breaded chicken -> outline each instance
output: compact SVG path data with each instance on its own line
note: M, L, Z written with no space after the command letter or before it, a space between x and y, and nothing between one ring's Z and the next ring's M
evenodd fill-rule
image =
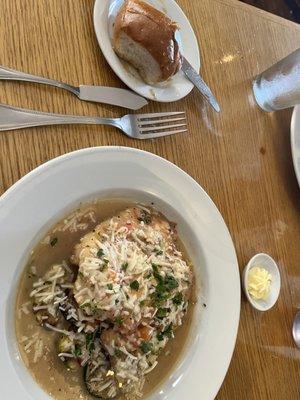
M133 207L122 212L118 215L101 223L91 232L85 235L75 247L72 259L73 263L79 265L83 261L85 257L94 257L97 253L99 249L99 241L105 242L109 237L112 231L120 233L126 232L126 236L129 237L131 232L137 229L144 231L145 235L151 236L146 240L150 243L155 241L160 236L161 241L165 241L166 245L171 243L175 232L168 221L160 214L140 207ZM141 240L146 239L142 237Z
M84 367L84 380L88 391L94 396L104 399L122 398L134 400L142 396L142 391L146 376L159 364L159 356L169 340L173 338L176 328L182 324L188 307L193 278L192 268L177 247L175 224L171 223L161 214L151 208L136 206L125 210L95 227L93 231L83 236L74 249L72 260L73 268L64 261L60 264L52 265L43 277L34 282L30 296L33 300L33 310L37 315L38 321L47 328L63 334L57 344L58 357L66 364L67 368L74 370ZM75 224L73 217L67 221L67 227Z
M140 322L137 318L140 314L140 308L137 299L141 302L149 298L149 287L145 283L145 277L152 272L152 263L163 262L172 269L171 260L175 258L176 263L179 258L175 243L176 233L174 227L159 213L142 208L135 207L126 210L114 217L98 225L93 231L84 236L75 248L72 262L79 265L79 274L75 283L74 296L78 304L90 315L99 314L102 319L113 320L127 310L130 314L133 310L135 322Z
M159 352L163 349L175 330L182 322L188 303L192 279L192 270L177 248L175 227L164 216L153 210L137 206L127 209L116 216L98 225L92 232L85 235L75 247L72 262L78 264L79 270L73 291L75 300L84 314L98 321L101 326L100 342L108 355L113 373L113 382L118 392L131 393L137 382L142 385L145 375L156 366ZM98 381L105 386L103 372L99 371Z

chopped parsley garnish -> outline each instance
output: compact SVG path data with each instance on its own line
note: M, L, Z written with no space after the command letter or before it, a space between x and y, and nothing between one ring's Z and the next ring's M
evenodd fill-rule
M80 346L76 345L75 344L74 355L74 356L78 358L79 357L82 355L82 351Z
M159 249L155 249L154 251L156 255L162 255L163 253L163 251Z
M92 303L88 300L86 301L80 305L80 309L81 307L82 309L91 305L89 304Z
M120 327L123 323L123 320L121 316L117 316L115 319L115 324L119 325Z
M172 338L173 336L173 328L171 323L164 331L158 333L157 336L158 341L163 341L165 336L169 338Z
M179 285L176 279L171 275L167 275L164 282L166 286L167 291L171 291L178 287Z
M181 304L183 301L183 297L182 293L179 293L175 295L172 300L173 302L173 304L177 305L177 306Z
M158 265L154 263L150 264L152 265L152 268L154 273L158 273Z
M141 349L144 354L145 354L149 353L152 349L153 348L153 344L149 342L145 341L143 341L140 346Z
M176 279L171 275L167 275L164 279L163 276L159 273L159 269L157 265L153 263L152 266L153 271L153 275L157 282L157 287L156 285L155 291L152 295L153 300L156 307L159 307L161 303L162 303L170 297L170 293L176 288L179 286L179 285Z
M99 268L101 272L102 272L107 269L109 260L107 259L103 259L103 264L99 267L101 268Z
M130 288L136 291L140 290L139 289L139 282L136 280L130 283Z
M165 308L159 308L157 311L156 316L158 319L162 319L166 317L169 311L169 309Z
M51 239L50 244L53 248L57 243L58 241L58 239L59 238L55 237Z
M155 292L151 295L155 306L158 307L159 307L161 303L162 303L169 298L169 294L165 291L165 286L162 284L164 283L159 283L156 287Z
M94 303L92 303L91 306L91 311L93 315L96 315L98 311L98 308L96 304Z
M94 333L90 333L86 334L86 347L90 354L91 354L91 353L94 349L95 348L94 343L95 338L96 334L97 331L94 331Z
M122 355L123 354L122 351L121 351L117 348L116 347L114 355L118 358L120 358Z
M107 284L107 288L110 290L113 290L113 284L109 283L111 284Z
M155 279L156 279L158 283L163 283L163 277L159 274L158 270L158 266L156 264L152 263L153 275Z
M141 210L140 215L138 219L140 221L145 223L146 224L150 224L152 222L152 218L151 214L150 214L144 210Z
M169 338L172 338L173 334L173 329L172 324L170 324L163 333L163 334Z
M102 249L99 249L97 253L97 257L100 258L104 255L104 253Z
M149 274L145 276L146 279L150 279L152 275L151 271Z
M140 306L142 307L146 304L146 300L142 300L141 302L140 300Z
M121 266L121 270L124 271L126 271L128 267L128 262L124 262Z

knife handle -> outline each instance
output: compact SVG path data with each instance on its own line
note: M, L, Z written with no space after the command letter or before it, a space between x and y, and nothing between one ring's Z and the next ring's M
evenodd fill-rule
M88 117L73 115L66 115L42 112L14 107L3 104L0 103L0 131L5 131L25 128L32 127L53 125L76 124L110 125L122 129L120 122L120 118L110 118Z
M31 82L53 86L67 90L75 95L79 96L79 88L70 85L63 82L51 79L33 75L0 66L0 80L7 80L22 81Z

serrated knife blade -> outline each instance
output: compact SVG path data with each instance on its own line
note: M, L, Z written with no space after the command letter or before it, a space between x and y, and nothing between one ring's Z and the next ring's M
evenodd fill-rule
M208 86L207 85L202 78L192 66L185 57L182 57L182 70L185 74L188 79L193 83L207 101L214 109L216 112L220 112L220 107L215 97Z

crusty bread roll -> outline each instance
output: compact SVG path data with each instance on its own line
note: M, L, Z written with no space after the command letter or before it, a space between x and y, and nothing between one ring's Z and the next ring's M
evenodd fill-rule
M175 33L178 28L177 24L171 20L164 14L148 4L140 0L126 0L116 17L114 31L114 48L119 57L131 64L136 68L144 81L150 84L166 81L175 74L180 69L181 63L181 58L178 44L175 38Z

